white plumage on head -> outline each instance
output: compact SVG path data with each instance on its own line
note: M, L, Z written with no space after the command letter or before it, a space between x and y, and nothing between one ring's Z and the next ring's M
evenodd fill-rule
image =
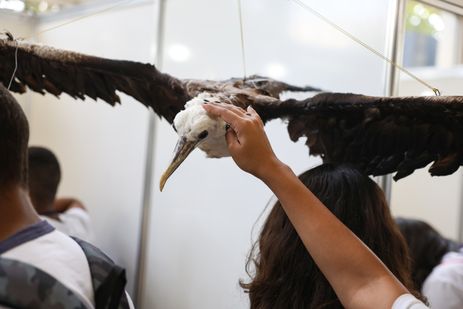
M226 124L221 118L211 118L204 109L202 105L207 102L221 102L220 98L216 97L209 93L203 92L185 104L185 109L177 114L174 120L174 127L180 137L192 142L198 142L197 147L204 151L208 157L213 157L217 158L221 157L230 156L225 138L226 130Z

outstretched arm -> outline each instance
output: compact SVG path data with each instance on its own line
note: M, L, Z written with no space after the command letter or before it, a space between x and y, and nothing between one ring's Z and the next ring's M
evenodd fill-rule
M274 154L263 128L263 124L260 118L251 107L247 111L230 105L208 104L203 107L212 115L219 117L231 125L226 137L231 155L238 166L245 171L250 173L262 180L276 195L308 251L335 291L343 305L347 308L372 308L372 304L377 308L390 309L395 300L401 295L409 292L407 290L365 244L360 240L329 211L299 180L289 167L282 163Z

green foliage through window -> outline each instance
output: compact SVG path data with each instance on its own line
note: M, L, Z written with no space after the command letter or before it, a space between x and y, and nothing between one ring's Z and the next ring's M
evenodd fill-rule
M445 26L444 22L442 18L442 11L438 9L428 5L422 3L417 1L408 1L406 7L406 27L407 31L411 31L421 33L425 35L434 35L444 30Z

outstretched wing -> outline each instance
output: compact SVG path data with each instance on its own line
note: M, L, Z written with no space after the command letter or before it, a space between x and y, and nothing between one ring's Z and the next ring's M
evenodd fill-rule
M39 45L29 44L20 41L16 42L10 39L0 39L0 82L8 86L15 68L15 56L17 52L17 69L10 88L11 91L22 93L26 91L26 87L43 94L47 92L57 96L64 92L75 98L83 99L87 96L95 99L99 98L112 105L121 101L115 91L121 91L133 97L171 122L177 113L184 108L184 103L191 98L186 89L183 82L169 75L160 73L153 65L129 61L113 60L90 56Z
M291 138L294 142L303 136L307 137L307 145L312 155L320 155L324 161L353 164L372 175L381 175L396 172L395 180L405 177L415 170L434 162L429 171L433 175L448 175L454 173L463 163L463 97L375 97L353 94L331 93L322 93L303 101L289 100L276 104L255 106L265 121L275 118L285 118L289 119L288 130Z
M184 108L184 104L199 92L206 91L228 93L243 101L241 105L253 104L265 121L276 118L289 118L288 130L293 141L305 135L311 154L321 156L325 161L351 163L373 176L397 172L394 179L399 179L434 161L430 169L431 175L448 175L456 171L463 162L463 97L412 97L394 98L372 97L354 94L322 93L304 101L293 100L281 101L277 98L282 91L295 91L318 90L310 87L301 88L257 76L252 77L245 81L237 79L220 82L180 80L160 72L152 65L129 61L111 60L0 38L0 82L8 86L15 69L15 59L17 54L17 69L9 90L22 93L27 87L42 94L48 92L57 96L64 92L75 98L99 98L113 105L119 101L116 90L128 94L171 122L177 113Z

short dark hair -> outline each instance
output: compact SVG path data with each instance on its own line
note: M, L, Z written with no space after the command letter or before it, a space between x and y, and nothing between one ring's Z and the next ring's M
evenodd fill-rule
M29 193L35 207L39 212L48 210L47 207L52 204L55 199L57 190L61 179L61 169L57 158L51 150L43 147L29 147L28 155L29 161Z
M21 107L5 87L0 82L0 190L10 185L16 185L27 186L27 148L29 137L29 127L27 119Z

